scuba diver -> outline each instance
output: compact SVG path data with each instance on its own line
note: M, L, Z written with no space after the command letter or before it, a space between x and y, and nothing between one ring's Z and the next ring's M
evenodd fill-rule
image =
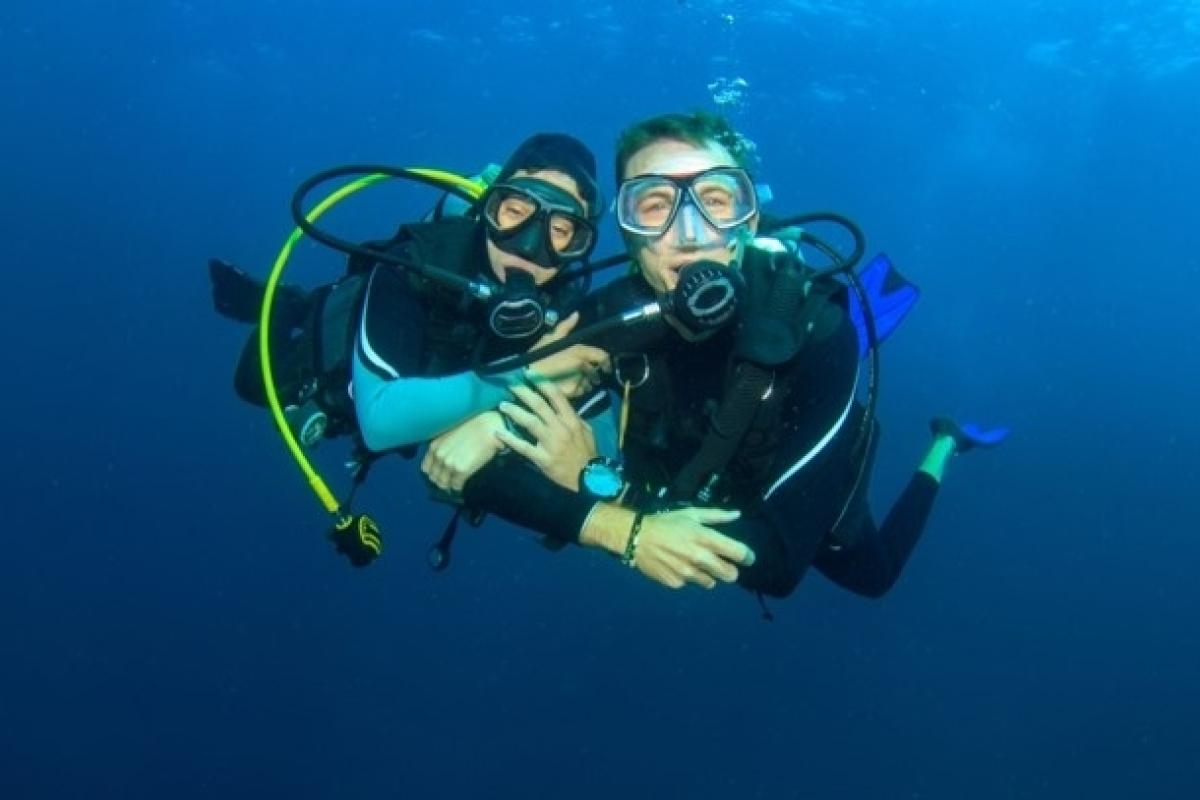
M878 256L859 277L850 269L863 252L860 232L855 256L847 262L826 246L818 249L835 259L834 269L810 268L799 245L822 240L791 228L755 240L764 223L755 187L747 171L745 141L720 117L699 113L658 116L628 128L618 143L616 214L635 271L592 293L579 326L596 329L595 320L642 318L642 324L605 328L605 336L596 339L612 356L611 387L623 397L618 437L623 461L600 458L586 462L573 493L559 481L524 482L518 490L486 468L465 482L464 497L484 502L497 515L567 541L607 551L649 578L672 588L734 581L759 595L787 596L811 565L850 591L878 598L893 585L920 538L951 455L1001 442L1008 432L934 419L930 449L881 525L873 519L866 497L880 427L874 417L876 349L916 300L917 291ZM504 429L496 438L540 468L572 446L564 432L580 422L553 385L499 406L525 436ZM863 401L859 360L870 355L873 373Z
M492 434L505 424L494 408L528 377L523 369L483 378L470 366L534 346L552 321L545 319L548 309L562 321L541 341L543 345L568 333L577 316L562 317L580 303L585 287L574 281L557 282L561 269L571 260L585 259L595 245L598 196L593 155L578 141L559 134L541 134L525 142L506 162L480 204L479 215L404 226L388 248L416 261L467 271L483 269L503 287L499 303L458 309L457 298L432 306L412 290L413 276L393 264L377 264L372 268L362 306L354 356L352 395L364 444L376 453L433 440L424 465L432 480L455 492L462 482L442 473L459 473L491 458L500 447ZM594 346L578 345L530 364L535 374L556 382L572 400L596 388L608 356Z
M472 203L445 196L425 222L403 225L391 239L355 246L321 233L296 210L306 188L293 199L293 213L304 232L351 254L344 278L310 292L291 286L260 283L232 265L210 261L215 306L224 316L261 325L244 349L234 380L238 393L253 404L268 405L269 388L276 392L285 422L280 433L310 448L327 437L349 434L356 440L352 468L357 490L375 457L394 451L412 458L419 444L430 442L421 467L447 500L456 502L463 476L496 457L501 446L492 433L506 424L495 408L518 384L547 381L579 404L579 413L597 424L599 451L615 453L615 432L605 391L596 389L609 360L601 349L577 344L505 373L481 376L473 368L486 360L549 345L566 335L579 318L576 310L588 287L587 275L568 266L586 260L594 247L601 204L593 155L580 141L562 134L542 133L522 142ZM377 527L369 517L352 514L306 469L319 497L337 520L331 538L356 567L372 562L382 547ZM458 518L457 512L430 556L435 567L444 568ZM411 177L420 171L400 170L396 177ZM468 295L463 285L484 289Z

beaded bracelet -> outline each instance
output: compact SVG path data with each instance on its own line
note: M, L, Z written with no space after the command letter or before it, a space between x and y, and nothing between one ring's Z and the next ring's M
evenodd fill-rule
M641 511L635 514L628 539L621 557L621 563L628 567L633 568L636 564L636 551L644 515Z

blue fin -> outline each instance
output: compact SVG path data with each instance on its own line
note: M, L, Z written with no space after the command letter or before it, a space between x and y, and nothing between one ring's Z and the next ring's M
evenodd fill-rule
M897 328L919 298L920 290L895 269L887 255L880 253L873 258L858 276L866 294L873 317L877 339L880 344ZM869 347L864 311L856 292L851 290L849 294L849 314L858 333L860 358L865 356Z
M954 439L956 452L963 453L975 448L991 448L997 446L1005 440L1010 435L1010 429L1006 427L985 428L973 423L959 423L947 417L939 417L932 420L930 424L931 430L935 435L949 435Z

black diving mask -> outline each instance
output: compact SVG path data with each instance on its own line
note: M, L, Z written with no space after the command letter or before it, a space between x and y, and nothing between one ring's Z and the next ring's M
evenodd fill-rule
M547 269L559 269L564 263L585 258L596 244L596 232L583 207L571 194L552 184L535 178L522 176L511 178L490 188L482 209L489 239L501 251L520 257Z

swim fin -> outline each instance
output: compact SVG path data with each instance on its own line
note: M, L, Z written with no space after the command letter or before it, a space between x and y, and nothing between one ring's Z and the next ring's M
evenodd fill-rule
M882 344L903 320L919 298L920 289L904 277L894 266L886 254L880 253L874 257L858 276L865 292L874 323L877 341ZM860 359L868 353L869 343L863 306L854 290L849 292L849 314L858 334Z
M932 419L929 425L934 436L949 435L955 442L955 451L961 454L975 448L989 448L996 447L1010 435L1010 429L1006 427L983 428L975 423L966 423L960 424L946 416Z
M216 259L210 259L208 263L210 275L214 308L220 314L235 321L250 324L258 322L266 286L235 265ZM289 325L297 324L308 311L308 294L298 287L285 285L278 287L274 301L277 317Z

